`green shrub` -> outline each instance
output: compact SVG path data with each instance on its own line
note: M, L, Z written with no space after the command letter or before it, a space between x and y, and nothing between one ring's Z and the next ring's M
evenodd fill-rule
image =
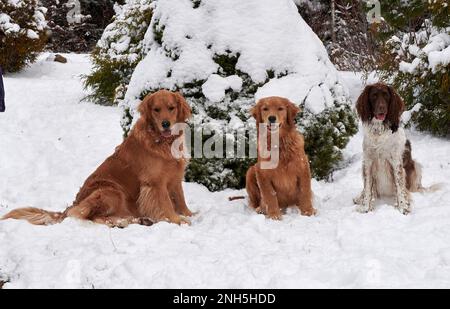
M353 135L357 133L358 129L356 118L351 109L349 104L340 104L335 102L333 107L327 109L317 116L306 110L298 116L297 121L300 130L305 137L305 150L309 157L312 175L317 179L322 179L331 180L332 173L337 169L342 161L342 151L346 146ZM306 125L301 124L305 121Z
M15 72L19 71L29 64L33 62L45 46L46 38L45 33L46 23L45 18L46 8L39 6L38 0L30 0L10 1L2 0L0 3L0 66L7 72Z
M122 98L125 92L131 76L135 67L145 54L142 42L152 16L152 11L150 7L151 0L139 1L141 0L129 0L123 5L117 8L118 14L113 18L113 22L107 26L99 42L91 55L91 59L93 64L93 69L91 73L85 76L84 83L85 87L92 92L85 99L101 105L117 105L118 100Z
M450 59L445 55L450 47L450 9L447 0L423 1L417 0L406 2L397 0L385 4L384 10L386 14L384 16L385 23L374 28L375 34L383 45L383 61L378 68L381 72L384 79L395 86L405 101L407 108L411 110L404 121L422 131L427 131L439 136L450 136Z

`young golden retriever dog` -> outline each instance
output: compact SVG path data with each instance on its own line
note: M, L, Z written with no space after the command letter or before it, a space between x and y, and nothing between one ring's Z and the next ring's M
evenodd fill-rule
M152 223L165 220L175 224L189 223L188 217L192 215L185 202L182 184L186 163L185 159L176 159L172 156L171 147L174 140L182 136L172 134L172 128L177 123L184 123L191 115L190 108L181 94L162 90L144 98L138 109L141 116L123 143L117 147L113 155L106 159L86 181L80 190L72 206L68 208L63 212L52 212L34 208L15 209L1 219L24 219L35 225L46 225L58 223L69 217L92 221L114 227L124 227L130 224L152 225Z
M301 110L287 99L279 97L269 97L260 100L251 112L257 123L258 135L258 162L248 170L246 177L246 187L249 197L249 203L252 208L272 219L281 220L281 209L291 206L298 207L302 215L309 216L315 215L316 211L312 205L311 179L309 162L304 150L304 137L296 130L295 117ZM266 145L269 150L273 146L277 147L279 152L278 165L274 168L263 168L263 163L272 160L270 156L266 157L261 156L260 124L267 129L267 141ZM278 130L279 140L276 146L271 144L271 135L273 129Z

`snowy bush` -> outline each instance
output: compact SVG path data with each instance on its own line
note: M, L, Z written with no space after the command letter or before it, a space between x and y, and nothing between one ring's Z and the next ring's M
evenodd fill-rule
M34 61L38 54L45 47L45 34L46 22L45 17L46 9L38 4L38 0L0 0L0 65L5 71L14 72L21 70L26 65Z
M449 72L450 66L450 30L449 7L448 2L443 0L421 1L400 2L403 7L402 15L394 12L386 16L386 27L380 31L380 35L384 40L386 36L390 37L385 46L385 60L382 64L381 68L385 78L396 86L411 111L405 114L404 121L415 126L420 130L429 131L437 135L446 136L450 135L450 76Z
M96 103L104 105L112 105L117 104L117 99L122 98L128 83L135 67L144 55L143 50L143 39L151 20L152 12L150 5L153 0L128 0L123 6L115 5L116 14L111 24L107 26L101 38L91 56L94 68L92 72L85 77L85 86L91 89L92 94L87 98Z
M234 142L233 135L237 130L256 126L248 111L257 99L268 96L283 96L303 107L304 113L298 117L298 127L306 136L308 153L312 164L313 174L319 178L326 178L337 166L341 158L341 150L356 131L356 125L347 94L321 42L299 15L295 4L290 0L249 0L245 1L235 0L224 1L210 0L156 0L152 2L153 15L143 43L145 56L136 67L131 78L125 97L120 103L124 111L122 125L126 134L137 117L136 107L145 95L163 88L181 91L191 105L194 115L190 125L197 131L206 129ZM185 179L205 184L210 190L244 187L246 169L254 159L220 158L192 158Z
M421 130L429 131L442 136L450 135L450 76L449 72L450 66L450 28L439 30L433 26L416 34L416 42L411 44L410 34L405 34L402 41L399 42L401 47L400 52L409 51L404 54L404 58L399 65L399 71L395 77L394 83L400 91L404 98L408 103L408 107L414 109L410 119L412 124L416 124L417 128Z

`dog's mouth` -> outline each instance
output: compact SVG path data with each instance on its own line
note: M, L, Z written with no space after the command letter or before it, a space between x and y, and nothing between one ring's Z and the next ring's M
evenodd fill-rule
M379 114L375 115L376 119L382 121L384 121L386 117L386 114L384 113L377 113Z
M165 129L161 131L161 136L165 138L168 138L172 136L172 134L171 129Z
M267 127L267 131L270 132L276 132L281 128L282 124L278 123L269 123L265 126Z

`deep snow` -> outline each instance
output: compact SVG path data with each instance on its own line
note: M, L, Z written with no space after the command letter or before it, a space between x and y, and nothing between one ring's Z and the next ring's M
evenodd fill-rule
M232 191L210 193L202 185L184 184L187 203L191 210L198 212L190 227L159 223L151 227L134 226L124 229L110 229L104 226L69 219L58 225L41 227L18 221L0 221L0 279L10 280L3 288L72 287L93 288L136 287L159 288L294 288L437 287L450 288L450 185L435 193L425 194L415 193L412 215L403 216L385 201L378 203L375 212L363 215L355 212L351 199L363 189L360 175L362 137L359 133L351 141L345 151L347 167L335 173L333 183L314 181L315 205L319 212L316 218L301 217L295 210L289 210L281 222L270 221L248 209L243 201L228 202L227 196L245 193ZM46 55L22 73L5 77L7 114L0 114L0 216L16 207L32 205L52 210L62 210L70 204L83 181L114 149L121 142L120 113L119 109L78 102L84 95L79 76L91 69L86 55L67 55L70 61L66 64L45 61ZM415 132L407 131L413 143L413 155L424 166L424 185L447 181L450 177L450 141ZM359 76L351 73L341 73L354 101L362 87Z

